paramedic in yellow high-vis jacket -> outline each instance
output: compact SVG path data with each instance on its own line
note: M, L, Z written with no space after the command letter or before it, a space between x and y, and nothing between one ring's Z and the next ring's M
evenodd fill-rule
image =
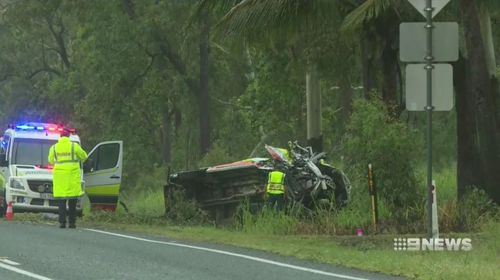
M53 192L54 198L58 200L60 228L66 228L66 204L68 204L68 214L69 228L76 228L76 208L77 200L83 193L81 186L81 177L80 162L84 162L88 157L86 152L82 149L78 143L71 142L69 138L70 132L65 129L62 133L57 143L50 148L48 158L48 162L54 166L53 173Z

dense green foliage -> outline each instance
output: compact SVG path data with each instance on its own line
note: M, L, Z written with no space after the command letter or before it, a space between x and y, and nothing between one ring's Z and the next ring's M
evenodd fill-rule
M387 111L382 103L378 101L371 102L360 100L354 103L352 116L347 129L345 145L346 166L354 178L363 178L367 172L368 164L372 164L375 171L375 183L381 198L385 200L389 206L390 211L398 217L402 217L400 212L406 207L415 205L420 202L423 194L419 192L415 172L417 160L418 150L422 146L416 131L411 130L402 122L388 118ZM363 191L357 191L357 195L362 195L365 189L366 181L357 182L356 187L362 187Z
M417 18L419 14L403 1L257 1L216 1L159 1L111 0L107 1L33 0L20 1L6 0L1 3L0 39L0 125L29 120L64 123L77 128L87 151L99 141L121 139L125 144L124 190L126 197L133 197L134 191L158 189L164 184L167 172L193 168L264 154L260 142L282 147L290 140L307 141L306 74L311 64L318 66L321 99L323 145L330 161L346 169L355 185L354 197L365 197L367 163L374 165L381 196L388 216L399 217L423 201L424 149L425 115L404 111L403 65L398 62L397 31L398 22ZM436 113L434 120L434 164L439 169L448 169L457 162L457 113ZM499 18L497 1L478 1L490 10L494 49L498 50L500 38L496 24ZM461 1L456 0L443 17L460 20L456 7ZM201 75L208 74L209 101L202 100L203 86ZM206 153L200 152L200 140L207 136L212 148ZM204 62L201 49L204 43L208 43L209 53L208 66ZM209 120L209 136L200 133L204 118Z

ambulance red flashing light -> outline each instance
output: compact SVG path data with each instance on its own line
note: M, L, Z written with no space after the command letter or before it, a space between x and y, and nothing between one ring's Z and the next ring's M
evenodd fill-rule
M66 128L63 126L55 124L41 123L28 123L24 124L19 124L15 125L15 124L8 125L8 128L24 131L31 131L36 130L34 131L54 132L63 132L65 128L66 129L72 134L76 134L76 129L72 128Z

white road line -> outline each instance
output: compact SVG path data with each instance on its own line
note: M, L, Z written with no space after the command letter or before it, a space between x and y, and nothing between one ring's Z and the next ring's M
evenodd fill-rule
M20 274L36 279L41 280L53 280L53 279L45 277L44 276L29 272L3 263L0 263L0 268L3 268L14 272Z
M288 264L257 257L220 250L203 247L189 245L171 242L153 240L120 234L104 231L92 229L83 229L85 230L104 234L126 238L136 240L153 243L187 248L221 254L236 257L242 258L259 262L292 269L323 275L346 279L353 280L370 280L366 278L362 278L341 274L333 273L325 271L313 269L305 267Z
M14 265L17 266L21 264L16 262L6 259L8 258L0 258L0 261L10 265Z

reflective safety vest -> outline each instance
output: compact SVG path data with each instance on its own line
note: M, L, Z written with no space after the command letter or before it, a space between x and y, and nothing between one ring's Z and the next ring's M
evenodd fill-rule
M70 150L68 151L67 147L60 147L58 151L57 146L58 145L54 145L53 150L54 154L55 164L56 164L79 163L80 161L79 160L75 158L75 143L71 143Z
M269 173L268 179L268 183L266 187L266 192L269 194L279 195L285 193L285 188L284 183L285 175L283 172L277 171L273 171Z
M58 142L49 149L48 161L50 164L54 164L53 177L53 194L55 198L72 198L81 196L83 193L81 182L81 178L80 161L84 162L87 158L87 153L76 143L72 143L68 137L61 137Z

